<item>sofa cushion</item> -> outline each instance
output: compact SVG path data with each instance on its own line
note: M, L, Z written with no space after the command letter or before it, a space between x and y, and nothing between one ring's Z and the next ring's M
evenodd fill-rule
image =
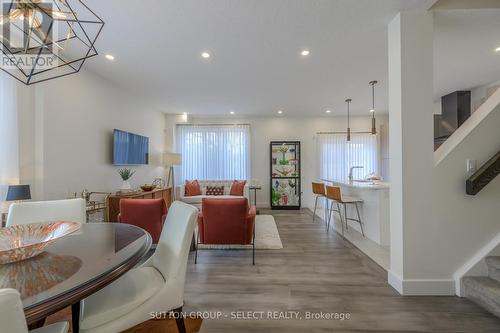
M185 185L185 196L195 196L200 195L202 194L200 185L198 181L199 180L195 180L191 181L186 180Z
M224 186L207 186L207 189L205 194L208 195L217 196L224 195Z
M190 204L201 204L203 198L208 198L227 199L232 199L237 198L240 196L222 195L218 196L198 195L198 196L183 197L183 202ZM244 197L242 196L241 196L242 198Z
M237 196L243 196L244 194L244 186L245 188L246 181L240 181L234 180L231 187L230 194L230 195Z

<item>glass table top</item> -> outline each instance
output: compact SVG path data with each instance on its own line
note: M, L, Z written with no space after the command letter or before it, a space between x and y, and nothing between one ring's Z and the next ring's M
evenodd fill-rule
M89 283L110 272L125 263L137 257L138 253L146 253L152 243L149 234L142 229L128 224L110 223L86 223L77 231L60 239L48 247L45 252L33 258L15 263L0 265L0 288L14 288L20 292L25 310L46 302Z

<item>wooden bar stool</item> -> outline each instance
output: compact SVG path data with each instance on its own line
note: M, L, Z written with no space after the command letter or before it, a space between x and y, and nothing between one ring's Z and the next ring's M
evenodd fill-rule
M316 214L317 205L318 201L318 198L325 198L325 223L327 220L327 215L326 215L328 203L326 198L325 185L324 183L318 182L312 182L312 188L313 194L317 195L316 196L315 199L315 203L313 215L313 222L314 222Z
M326 193L327 199L332 200L328 219L328 225L327 230L328 232L331 219L332 212L338 212L340 217L342 229L342 235L344 235L344 220L346 225L346 230L348 227L348 221L354 221L359 223L361 228L362 234L364 237L364 232L363 223L360 216L358 204L362 203L363 200L356 198L351 197L343 196L341 192L341 188L336 186L326 186ZM349 218L347 215L347 205L351 204L355 206L357 214L358 219ZM336 203L338 209L333 209L334 202ZM343 206L343 217L342 214L340 204Z

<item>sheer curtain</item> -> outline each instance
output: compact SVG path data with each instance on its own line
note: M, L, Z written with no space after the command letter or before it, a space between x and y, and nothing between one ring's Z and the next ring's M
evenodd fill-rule
M12 184L17 184L19 180L18 131L17 114L17 101L16 84L14 79L0 71L0 204L5 198L7 185ZM0 210L4 210L1 206Z
M211 180L250 179L250 125L178 125L176 128L176 138L177 152L182 154L182 163L179 176L181 183L188 179Z
M376 135L355 133L351 135L351 141L347 143L346 134L319 134L317 138L317 145L319 160L319 171L320 179L343 181L347 180L350 167L355 166L363 166L363 169L353 169L353 178L360 179L371 173L379 173L378 152L378 139Z

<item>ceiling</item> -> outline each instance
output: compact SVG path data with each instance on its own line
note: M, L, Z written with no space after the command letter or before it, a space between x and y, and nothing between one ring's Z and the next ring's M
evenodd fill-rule
M480 10L461 10L435 11L434 53L435 73L434 78L435 98L458 90L468 89L500 80L500 52L495 52L496 48L500 47L500 9L484 9Z
M427 9L436 1L430 0L276 0L271 1L251 0L149 0L141 3L128 0L85 0L87 4L107 23L97 44L101 56L88 60L86 67L150 103L147 107L154 107L168 113L187 113L195 115L212 116L229 115L230 110L239 115L276 115L277 110L283 110L285 115L325 115L325 110L330 109L333 114L346 114L345 98L352 97L352 114L368 115L371 105L370 80L378 80L376 104L377 110L387 110L387 24L401 10L418 8ZM438 12L436 19L436 93L441 94L467 84L479 85L494 77L500 79L500 54L493 54L491 44L500 42L498 12L486 20L473 14L464 16L463 12ZM112 62L103 58L108 52L116 57ZM208 60L200 57L204 50L212 55ZM310 50L310 56L304 57L299 54L304 49Z

